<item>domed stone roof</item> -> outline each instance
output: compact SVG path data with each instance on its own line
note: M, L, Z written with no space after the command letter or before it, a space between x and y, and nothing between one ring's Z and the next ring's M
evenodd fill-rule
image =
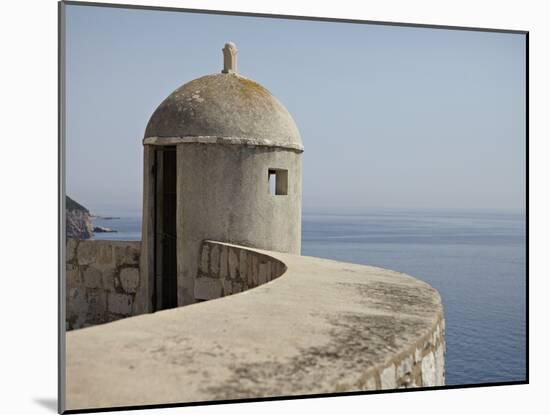
M301 138L293 118L282 104L263 86L234 72L232 68L225 68L222 73L204 76L189 82L177 89L160 104L151 117L145 131L144 143L165 142L223 142L231 144L247 144L291 148L298 150L303 150Z

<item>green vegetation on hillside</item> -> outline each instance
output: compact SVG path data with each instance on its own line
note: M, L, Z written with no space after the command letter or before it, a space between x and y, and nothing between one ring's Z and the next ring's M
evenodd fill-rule
M68 196L66 196L66 210L72 210L70 211L78 210L83 211L89 213L89 210L77 202L72 199Z

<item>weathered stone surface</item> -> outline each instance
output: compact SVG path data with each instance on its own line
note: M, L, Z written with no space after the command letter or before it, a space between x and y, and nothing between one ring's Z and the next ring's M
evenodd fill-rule
M67 288L67 301L66 305L67 311L67 324L69 329L80 328L86 322L88 305L84 286L83 287Z
M273 264L273 267L274 277L277 278L283 275L285 269L284 264L280 263L277 263Z
M117 314L112 313L107 311L106 318L106 320L107 322L111 322L119 320L125 318L125 316Z
M195 298L202 300L207 300L221 297L222 285L221 280L207 277L203 277L201 278L197 278L195 282Z
M263 262L261 262L260 264L259 262L258 281L258 285L264 284L268 281L267 278L267 263Z
M108 269L103 269L101 273L102 275L102 281L103 287L106 292L110 292L115 291L116 288L115 283L116 278L117 280L116 271L118 271L114 268L106 268Z
M130 295L117 293L108 293L108 310L113 313L121 315L130 315L132 311L132 298Z
M416 348L415 351L414 355L415 363L420 363L422 359L422 349L420 348Z
M151 117L146 129L145 138L166 137L222 137L254 139L265 145L278 147L303 148L300 135L292 117L285 108L266 88L251 80L236 74L216 74L201 77L181 86L162 102Z
M80 241L78 245L76 254L78 263L80 265L88 265L96 261L96 255L97 251L96 246L92 241Z
M266 277L267 281L270 281L272 278L272 261L271 261L268 260L267 264L266 262Z
M75 258L76 250L78 242L78 240L70 238L67 238L66 251L66 261L69 262L73 261Z
M251 268L249 272L250 272L248 276L248 284L250 287L254 287L259 285L258 276L258 256L253 256L252 259L251 264Z
M242 282L238 281L232 281L232 285L231 290L232 288L232 293L238 293L243 291L246 290L246 289Z
M221 245L220 262L220 271L219 275L220 279L224 279L228 277L228 247L224 245Z
M246 280L247 286L252 286L253 276L253 257L251 256L247 262L247 274L246 272L247 277Z
M244 250L240 250L239 255L239 271L240 279L245 280L247 279L248 264L247 261L247 251L243 249Z
M188 296L194 293L193 283L200 265L201 246L205 240L230 240L252 246L260 246L283 252L299 253L301 237L300 211L301 201L301 154L291 150L268 148L249 148L245 146L219 144L217 136L212 144L190 143L177 146L177 184L186 190L178 193L178 219L177 232L181 237L178 242L178 298L181 305L193 303L195 299ZM260 180L258 175L264 170L266 177L269 168L274 166L288 171L288 195L276 197L268 194L267 180ZM239 267L236 272L229 270L232 279L242 278ZM151 269L151 261L145 264ZM201 269L202 275L208 275Z
M66 265L66 282L68 290L66 307L67 321L67 326L69 330L87 327L113 320L112 316L118 318L133 314L133 306L134 296L139 286L139 259L140 241L131 242L94 240L80 241L67 240L68 250L75 250L73 258ZM133 295L126 297L120 297L124 291Z
M444 355L444 345L440 344L436 350L434 355L435 371L435 385L444 385L445 383Z
M220 254L218 245L212 245L211 247L210 260L210 276L215 277L219 277L220 259Z
M87 317L86 322L94 322L94 324L102 323L106 321L106 293L99 289L87 289L87 305L88 303ZM87 326L92 324L86 323Z
M139 260L140 254L139 245L130 244L126 243L122 243L114 245L114 253L116 261L116 266L127 265L139 265Z
M215 293L218 293L218 284L213 284L207 279L201 282L200 280L206 277L212 279L220 279L219 287L221 287L220 295L225 296L237 293L259 285L277 277L277 269L284 269L284 265L279 261L267 256L233 245L224 244L212 241L208 241L203 243L200 254L201 260L196 280L199 285L208 285L209 288L201 287L197 289L210 299L217 298ZM259 263L262 262L262 280L259 279ZM213 262L219 262L219 269L213 266ZM209 294L204 294L204 290L208 290ZM200 298L201 301L206 298Z
M103 265L109 265L113 264L113 247L109 244L101 244L98 246L97 257L97 263Z
M423 359L421 363L422 367L422 386L426 387L427 386L435 386L437 385L435 369L435 360L433 352L429 352Z
M89 288L102 288L102 275L101 271L96 268L92 265L89 265L83 272L84 285Z
M80 268L76 265L67 263L66 266L66 283L68 287L73 287L78 286L82 284L79 269Z
M120 272L120 279L123 290L128 293L135 293L138 287L139 283L139 269L134 267L130 268L131 267L125 267Z
M239 273L239 255L238 250L234 248L230 248L229 251L228 257L229 261L228 260L229 270L229 275L231 279L235 279L238 277Z
M397 371L396 373L397 379L403 378L404 377L412 372L414 361L413 355L409 356L408 356L401 361L397 366Z
M245 294L136 317L67 333L67 376L75 381L67 385L67 409L148 404L171 401L184 402L340 392L349 390L441 385L443 366L436 362L431 346L437 322L443 319L441 300L437 292L426 284L403 274L378 268L274 252L251 250L284 262L288 268L283 278L249 291ZM129 372L124 364L128 361L143 361L148 363ZM408 374L408 369L418 350L426 353ZM219 280L198 278L197 282L211 282L221 284ZM158 344L164 345L163 358L158 358ZM92 391L83 385L100 385ZM437 344L444 345L442 332ZM406 374L398 380L398 372Z
M223 290L221 295L226 296L230 295L234 293L233 288L233 281L228 279L223 279L225 280L221 280L221 282ZM212 297L212 299L215 298L217 297Z
M391 364L391 365L381 371L380 376L381 389L394 389L397 387L396 378L396 372L395 365Z
M222 48L224 59L224 67L222 73L237 73L237 50L236 46L233 42L229 42L225 44L223 50Z
M366 385L365 389L368 390L376 390L377 388L376 384L376 380L374 376L371 377L366 380Z
M204 244L202 248L201 258L200 263L200 272L206 275L209 273L209 262L210 258L209 257L210 249L210 245L208 244Z
M281 263L275 262L271 262L271 269L270 271L271 275L271 279L273 279L277 278L282 274L278 271Z

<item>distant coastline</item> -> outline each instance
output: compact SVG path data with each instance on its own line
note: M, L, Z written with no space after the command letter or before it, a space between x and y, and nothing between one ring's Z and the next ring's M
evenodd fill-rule
M118 233L117 229L102 223L97 225L96 221L116 221L122 218L118 216L104 216L92 214L89 209L68 196L66 196L66 237L80 240L93 239L96 234L114 233Z

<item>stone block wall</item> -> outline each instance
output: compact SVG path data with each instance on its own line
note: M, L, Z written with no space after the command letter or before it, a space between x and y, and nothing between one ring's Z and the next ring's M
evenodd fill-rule
M445 363L444 359L445 349L445 323L442 315L430 332L420 337L413 347L391 357L385 366L369 371L363 389L368 390L394 389L441 386L445 386Z
M285 264L275 258L246 249L242 247L211 241L205 241L201 247L199 266L195 283L195 299L200 300L209 300L241 292L268 282L282 275L286 270Z
M108 322L135 315L134 304L135 297L140 281L139 263L141 241L119 241L85 240L67 239L66 273L66 329L70 330Z

